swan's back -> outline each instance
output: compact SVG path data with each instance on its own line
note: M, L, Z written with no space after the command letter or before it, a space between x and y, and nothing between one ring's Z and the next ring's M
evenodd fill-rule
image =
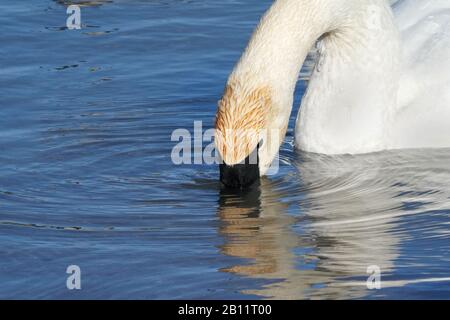
M403 70L400 85L398 105L400 109L396 121L394 132L395 147L403 148L414 147L450 147L450 141L450 36L450 0L399 0L394 6L396 20L401 34L403 50L402 58Z

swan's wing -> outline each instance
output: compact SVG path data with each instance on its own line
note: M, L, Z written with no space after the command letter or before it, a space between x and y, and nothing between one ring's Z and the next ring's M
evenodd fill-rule
M401 0L394 7L398 26L400 30L403 50L402 62L404 71L403 76L410 80L414 79L415 83L414 90L410 90L410 94L417 93L419 88L426 89L433 87L442 86L450 81L450 1L446 0Z
M400 141L397 141L398 147L450 147L450 27L450 0L399 0L394 6L394 11L396 15L396 20L401 33L403 52L402 60L403 70L400 85L398 105L400 109L397 118L396 130Z
M393 2L393 8L398 25L401 31L403 31L416 24L421 22L425 18L443 13L450 8L450 1L446 0L398 0Z

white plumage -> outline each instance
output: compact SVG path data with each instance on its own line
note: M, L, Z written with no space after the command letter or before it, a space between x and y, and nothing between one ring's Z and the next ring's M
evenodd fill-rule
M269 86L272 90L272 104L269 116L271 120L268 129L280 129L286 127L292 109L293 95L300 70L310 49L317 44L319 56L304 96L296 124L295 145L302 150L326 154L363 153L400 148L450 147L450 0L398 0L393 6L386 0L277 0L262 19L247 48L230 77L230 81L244 79L248 87ZM260 150L260 158L264 164L271 162L276 150Z

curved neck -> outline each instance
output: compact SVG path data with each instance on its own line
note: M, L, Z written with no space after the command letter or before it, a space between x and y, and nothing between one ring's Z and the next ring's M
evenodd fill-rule
M293 91L302 65L309 51L319 37L333 27L332 9L324 10L316 6L320 3L333 1L315 0L277 0L265 14L255 31L245 51L229 79L245 79L253 85L270 85L276 88Z
M347 92L355 92L354 83L358 82L367 89L364 94L376 96L375 92L383 89L376 86L387 76L391 84L395 81L398 47L396 30L388 0L277 0L263 17L248 46L230 77L230 81L237 81L248 87L243 90L253 89L262 86L269 86L272 90L272 109L269 116L274 120L268 126L280 128L287 126L293 102L293 95L300 71L308 53L316 42L320 40L320 56L307 93L303 99L300 118L297 123L304 134L300 138L300 146L307 150L326 153L326 146L317 149L311 147L312 141L322 135L321 129L336 111L337 100L345 105L351 114L361 101L349 101ZM387 88L386 98L379 96L373 101L373 105L379 105L389 100L394 101L396 90ZM380 131L372 132L364 140L379 139ZM330 136L342 128L330 126ZM379 119L379 115L369 112L368 116ZM345 146L335 153L346 153ZM361 134L361 132L350 132L347 129L346 134Z

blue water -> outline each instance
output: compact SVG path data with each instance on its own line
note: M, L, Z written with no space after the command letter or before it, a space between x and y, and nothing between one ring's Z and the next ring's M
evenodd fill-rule
M293 299L419 299L450 299L450 150L410 150L359 156L326 157L294 151L292 122L280 154L281 166L278 174L262 181L260 186L245 193L233 193L222 189L218 180L218 168L213 165L174 165L171 160L173 129L185 128L192 132L194 121L202 121L205 130L212 126L217 103L229 73L242 51L259 17L272 1L250 0L147 1L141 0L81 1L82 30L67 30L66 5L77 1L1 0L0 5L0 151L0 298L75 299L83 298L212 299L282 298ZM81 270L81 290L67 290L68 265L78 265ZM381 272L381 290L370 290L366 287L367 269L377 265ZM306 84L301 81L294 102L298 106Z

